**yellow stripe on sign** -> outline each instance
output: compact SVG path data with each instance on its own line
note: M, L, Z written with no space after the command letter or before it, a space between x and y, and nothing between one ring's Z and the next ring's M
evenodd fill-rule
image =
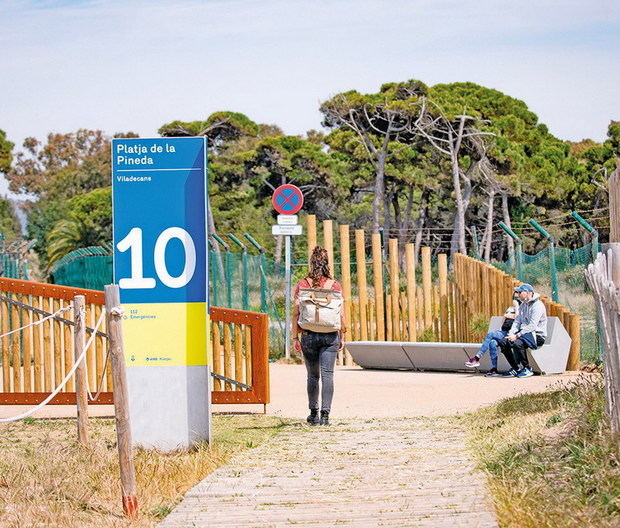
M167 365L176 366L200 366L209 364L210 353L207 347L207 331L209 321L205 303L141 303L141 304L123 304L123 335L126 365L131 366Z

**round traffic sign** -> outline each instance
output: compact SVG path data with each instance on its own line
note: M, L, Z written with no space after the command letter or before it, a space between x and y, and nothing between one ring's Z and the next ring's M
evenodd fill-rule
M294 185L286 184L278 187L274 192L272 198L272 203L275 210L279 213L285 215L292 215L297 213L302 208L304 201L303 195L300 189Z

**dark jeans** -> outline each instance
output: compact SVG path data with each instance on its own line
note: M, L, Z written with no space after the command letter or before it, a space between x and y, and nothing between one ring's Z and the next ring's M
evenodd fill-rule
M318 409L319 385L319 380L322 380L321 403L321 409L330 412L333 395L333 376L337 353L340 343L338 332L320 333L305 331L300 340L307 371L307 390L310 409Z
M511 367L516 371L520 369L519 364L526 368L530 368L527 352L527 348L535 349L543 345L545 341L542 336L536 335L535 342L534 339L533 334L525 334L513 342L504 339L501 345L501 349Z

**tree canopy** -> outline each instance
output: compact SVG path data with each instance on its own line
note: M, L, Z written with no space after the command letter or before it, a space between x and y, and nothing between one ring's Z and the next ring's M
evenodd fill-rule
M217 111L200 120L165 122L158 131L163 136L207 136L209 148L210 231L222 234L250 232L270 251L279 252L278 240L269 233L275 216L270 199L274 188L284 183L296 184L305 192L305 212L362 228L385 231L388 236L433 246L436 251L464 251L466 236L472 236L474 227L481 231L485 258L505 258L503 237L495 227L498 221L521 223L533 216L539 218L575 209L600 211L607 205L606 180L620 160L620 122L611 120L605 141L568 142L554 136L523 101L494 89L469 82L428 85L418 79L382 84L374 94L348 90L326 99L319 107L326 132L313 130L299 136L286 135L276 125L256 122L250 117L234 111ZM28 194L34 199L26 204L28 236L38 239L35 247L45 266L76 247L111 242L110 165L110 139L102 131L83 129L68 134L50 133L44 143L28 137L18 153L0 130L0 174L5 173L12 191ZM0 200L0 225L6 232L19 232L12 210ZM579 230L557 225L552 232L567 245L581 244ZM526 247L533 251L536 240L526 238Z

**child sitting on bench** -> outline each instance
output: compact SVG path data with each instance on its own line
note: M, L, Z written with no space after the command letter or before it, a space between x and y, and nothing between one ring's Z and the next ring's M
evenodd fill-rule
M498 352L501 342L505 339L509 332L516 317L519 304L515 301L514 305L507 308L504 314L504 320L502 324L501 330L497 330L488 332L477 354L466 362L465 366L469 368L475 368L479 366L481 357L488 351L490 355L491 369L484 375L488 377L493 376L501 376L497 370Z

